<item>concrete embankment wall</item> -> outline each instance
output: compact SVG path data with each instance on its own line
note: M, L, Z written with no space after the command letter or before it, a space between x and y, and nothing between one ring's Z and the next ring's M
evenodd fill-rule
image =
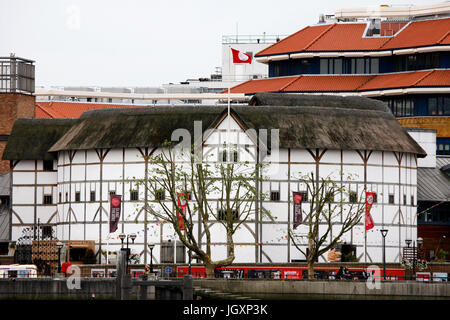
M318 280L314 281L296 280L252 280L230 279L216 280L202 279L200 280L194 280L194 286L198 286L220 291L272 299L277 299L285 297L292 298L310 295L316 298L326 298L326 296L337 298L360 298L366 296L371 299L384 298L401 298L405 299L414 298L440 298L450 299L450 283L427 283L408 281L380 281L380 289L369 289L365 281L322 281Z
M66 279L53 279L39 278L37 279L0 279L0 299L115 299L116 295L116 281L112 279L81 279L80 289L69 289L67 283Z

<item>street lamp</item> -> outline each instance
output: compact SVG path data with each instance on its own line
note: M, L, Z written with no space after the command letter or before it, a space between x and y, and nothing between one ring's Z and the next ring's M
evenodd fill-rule
M56 246L58 250L58 264L57 273L61 273L61 263L60 259L61 249L62 249L64 245L62 242L58 242L57 241Z
M133 234L126 235L123 233L122 232L119 236L120 241L121 239L122 246L121 250L126 250L126 273L128 273L128 263L130 254L129 243L129 238L130 240L131 238L133 245L136 238L136 234L132 233ZM123 246L125 238L126 238L126 249L123 248Z
M413 280L414 280L416 272L417 257L418 249L416 251L416 242L409 239L405 240L405 241L408 247L408 249L412 241L413 245ZM417 243L418 247L420 246L423 244L423 240L420 236L418 239L417 237Z
M119 239L120 239L122 244L122 248L123 248L123 244L124 240L126 237L127 236L123 233L119 234Z
M192 252L190 248L188 251L189 264L188 273L190 276L191 274L191 262Z
M386 280L386 269L385 252L385 239L387 235L388 231L387 229L381 229L380 231L382 235L383 239L383 256L382 254L383 262L383 279Z
M150 264L150 272L152 275L153 271L153 259L152 250L153 250L155 246L156 245L152 243L148 245L148 246L150 250L151 259Z

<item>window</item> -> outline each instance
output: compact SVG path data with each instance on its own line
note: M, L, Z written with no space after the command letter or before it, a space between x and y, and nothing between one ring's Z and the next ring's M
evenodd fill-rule
M405 193L403 196L403 205L406 205L407 203L407 197Z
M343 66L342 62L342 59L340 58L334 60L334 67L333 74L341 74L343 73L342 64Z
M52 238L53 232L52 226L42 226L42 238Z
M59 192L59 203L62 203L62 194L63 193Z
M135 201L139 200L139 195L137 190L130 190L130 199L131 201Z
M43 170L46 171L51 171L55 170L53 168L53 160L44 160L43 163Z
M239 158L239 155L237 150L234 150L229 153L230 156L228 158L227 155L228 154L227 150L222 150L220 153L220 158L221 162L238 162Z
M371 66L370 73L375 74L375 73L379 73L379 58L370 58L371 64Z
M320 74L327 74L329 73L328 66L328 60L330 59L320 59Z
M66 192L65 195L65 202L68 202L69 201L68 192Z
M90 191L90 201L92 202L96 201L96 195L95 191Z
M226 221L228 219L226 218L231 218L232 221L237 221L239 217L238 211L236 210L232 210L231 213L231 217L228 217L227 214L226 210L222 209L219 209L218 212L218 220Z
M176 244L176 253L174 258L175 248L174 243L173 243L169 240L170 241L164 241L161 245L160 255L161 254L160 260L161 258L161 263L186 263L185 250L186 252L185 247L182 243L178 242Z
M364 58L357 58L356 61L356 72L354 73L359 74L364 74Z
M411 205L414 206L415 204L414 199L414 195L411 195Z
M81 194L78 190L76 193L75 191L75 202L80 202L81 200Z
M437 98L433 97L428 99L428 115L436 115L437 113Z
M52 195L44 195L43 200L43 204L52 204L53 200L52 199Z
M280 201L280 192L278 191L271 191L270 198L271 201Z
M349 194L349 202L352 203L356 203L357 201L357 193L354 191L350 191Z
M155 200L157 200L161 201L165 200L165 190L163 189L159 189L161 190L156 190L155 195Z
M450 115L450 97L443 97L443 105L442 107L444 116L445 115Z
M393 194L389 194L388 199L389 204L394 204L395 203L394 199L394 195Z

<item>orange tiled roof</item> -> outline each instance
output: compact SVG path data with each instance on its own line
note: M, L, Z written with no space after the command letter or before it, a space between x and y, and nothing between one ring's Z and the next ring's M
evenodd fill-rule
M113 108L136 107L143 107L143 105L134 105L112 104L91 103L71 102L56 102L53 101L49 102L36 102L35 106L36 114L36 118L79 118L83 112L90 110L98 109Z
M417 21L411 23L395 37L390 38L390 40L383 45L380 49L390 49L414 47L445 44L449 44L448 37L450 30L450 18L445 19L441 19Z
M418 21L414 21L408 24L396 34L391 37L364 37L364 33L368 23L337 23L325 25L309 26L274 44L257 53L256 56L262 56L298 52L344 51L369 51L399 49L403 48L436 45L450 44L450 18L440 19Z
M450 87L450 70L429 70L425 71L409 72L372 75L300 75L295 77L277 78L272 78L261 80L251 80L230 89L231 93L238 93L251 94L259 92L349 92L353 91L358 92L362 91L417 87Z
M279 91L285 87L298 78L298 76L293 77L287 77L273 78L257 80L251 80L238 85L230 89L230 93L251 93L255 85L255 89L261 90L256 92L275 92ZM227 93L227 90L220 92L223 93Z

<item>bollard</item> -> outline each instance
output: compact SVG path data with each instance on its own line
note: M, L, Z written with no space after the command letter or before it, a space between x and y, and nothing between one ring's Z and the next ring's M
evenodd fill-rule
M147 290L148 286L146 285L140 285L139 288L138 294L139 300L146 300L148 299L147 294Z
M192 275L185 275L183 279L183 300L193 300L193 279Z
M121 300L130 300L131 298L132 285L131 281L131 275L127 274L125 274L122 279L121 284Z

